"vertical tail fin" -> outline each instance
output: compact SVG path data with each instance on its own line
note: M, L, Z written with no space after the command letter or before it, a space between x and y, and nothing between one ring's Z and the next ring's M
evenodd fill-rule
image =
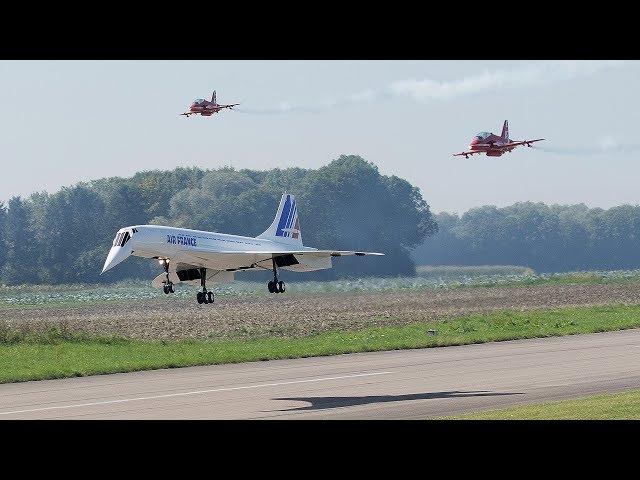
M212 96L212 100L211 100L214 105L217 105L216 96L216 92L214 89Z
M294 196L286 193L284 193L281 198L279 206L275 217L269 228L256 238L268 239L280 242L294 244L302 246L302 241L296 201Z
M502 132L501 138L506 141L510 140L509 139L508 120L505 120L503 127Z

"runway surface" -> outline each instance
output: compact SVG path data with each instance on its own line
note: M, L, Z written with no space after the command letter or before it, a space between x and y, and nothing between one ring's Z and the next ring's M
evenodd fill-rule
M595 393L640 388L640 329L617 332L450 347L343 355L338 356L162 370L0 385L0 419L423 419L477 410L581 396Z

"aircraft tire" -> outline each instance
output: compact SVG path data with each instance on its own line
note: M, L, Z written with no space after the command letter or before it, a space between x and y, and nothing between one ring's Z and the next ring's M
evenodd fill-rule
M270 281L268 283L268 289L269 293L276 293L275 285L273 284L276 282Z
M205 298L204 300L203 296L204 298L203 292L198 292L197 295L197 302L200 304L204 303Z
M166 285L163 286L163 291L165 294L169 294L170 293L169 290L168 286Z
M214 297L213 292L209 291L207 294L208 303L213 303L214 301Z
M278 284L278 293L284 293L285 291L285 283L283 281L279 281Z
M171 282L169 285L168 291L169 289L169 293L175 293L175 291L173 287L173 285Z

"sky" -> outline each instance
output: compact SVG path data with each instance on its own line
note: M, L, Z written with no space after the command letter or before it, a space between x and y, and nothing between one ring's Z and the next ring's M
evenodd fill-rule
M382 174L402 177L418 187L433 211L463 212L479 205L505 206L523 200L606 208L626 203L639 205L640 143L636 129L640 122L640 61L286 61L0 61L0 160L5 167L0 180L0 201L38 191L54 192L64 186L108 176L130 176L142 170L195 166L264 169L293 167L317 168L344 154L356 154L377 165ZM466 149L472 135L483 130L500 134L504 119L508 119L511 139L545 138L538 148L520 148L501 157L451 157ZM179 117L194 98L210 98L214 88L220 103L241 103L237 111L225 111L212 117Z

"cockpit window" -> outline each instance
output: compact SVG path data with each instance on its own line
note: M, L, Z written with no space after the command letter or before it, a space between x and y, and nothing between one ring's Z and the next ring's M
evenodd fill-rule
M199 104L204 102L204 99L195 99L194 102L195 104Z
M476 138L481 139L487 138L487 137L491 135L491 133L489 132L481 132L476 135Z

